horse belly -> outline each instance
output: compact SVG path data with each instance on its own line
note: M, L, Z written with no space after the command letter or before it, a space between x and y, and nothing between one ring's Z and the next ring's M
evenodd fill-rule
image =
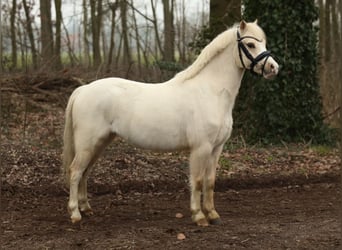
M138 147L158 151L173 151L180 150L188 148L188 144L181 132L174 129L170 129L153 126L148 126L140 124L139 126L132 125L128 128L122 129L117 132L117 134L131 144Z
M118 118L113 124L113 129L115 133L131 144L141 148L149 149L159 151L173 151L188 148L188 143L186 139L185 126L179 114L163 109L162 111L157 109L152 111L149 108L142 110L141 107L137 109L133 108L130 110L128 109L126 113Z

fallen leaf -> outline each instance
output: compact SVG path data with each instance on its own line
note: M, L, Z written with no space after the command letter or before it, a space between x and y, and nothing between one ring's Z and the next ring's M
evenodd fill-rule
M177 239L179 240L183 240L187 237L182 233L178 233L177 235Z
M183 218L185 216L181 213L176 213L175 217L179 219Z

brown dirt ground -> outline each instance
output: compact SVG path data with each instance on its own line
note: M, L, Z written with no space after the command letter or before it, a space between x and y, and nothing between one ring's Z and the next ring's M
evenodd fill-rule
M60 170L61 136L63 128L63 103L69 91L61 91L57 88L47 99L45 91L51 91L55 85L46 83L44 79L36 82L29 79L23 96L10 82L3 91L3 122L1 137L1 207L0 244L3 249L221 249L340 249L340 180L339 175L340 161L337 149L313 148L306 145L264 148L228 145L221 158L216 188L216 207L224 223L218 226L198 227L191 222L189 207L187 153L163 154L141 151L118 140L109 147L97 164L89 181L91 204L95 213L92 217L85 217L79 225L72 225L66 210L67 194L60 181ZM184 234L185 240L176 239L179 233ZM22 77L11 81L22 84ZM181 213L184 218L176 218L176 213ZM66 85L69 90L75 86Z
M246 189L240 190L231 189L216 193L216 206L224 221L223 225L201 228L194 225L191 221L188 207L189 199L189 193L171 189L170 192L135 192L122 193L119 197L115 188L108 187L109 191L105 193L91 192L91 201L96 214L91 217L84 218L79 225L72 225L68 218L65 207L67 200L66 193L56 186L39 186L32 188L12 188L2 192L1 241L3 249L163 249L319 249L339 249L340 226L338 215L340 204L340 189L336 183L321 183L295 187ZM182 233L187 237L183 240L177 239L177 233ZM176 213L181 213L185 216L180 219L176 218Z

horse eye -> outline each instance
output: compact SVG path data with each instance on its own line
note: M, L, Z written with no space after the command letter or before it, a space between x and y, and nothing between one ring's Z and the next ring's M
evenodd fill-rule
M253 49L255 48L255 44L253 43L247 43L248 48Z

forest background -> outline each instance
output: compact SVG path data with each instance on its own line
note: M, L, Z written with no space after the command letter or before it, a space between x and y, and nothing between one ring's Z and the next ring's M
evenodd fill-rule
M279 78L274 86L281 86L277 89L262 88L263 84L250 85L257 80L246 75L236 109L236 129L241 137L248 141L257 142L266 132L264 143L288 141L302 141L331 142L331 133L327 133L326 125L330 128L338 128L340 120L341 82L341 25L342 1L323 0L317 1L304 1L300 4L282 3L278 1L204 0L199 1L171 0L87 0L71 1L67 0L41 1L28 0L18 1L1 0L0 74L4 78L20 74L73 76L80 80L80 84L111 75L147 82L161 82L170 78L176 73L192 63L202 48L219 33L243 18L253 22L256 17L268 35L269 49L279 57L286 76ZM296 71L296 75L304 75L304 79L297 79L298 85L294 84L291 89L284 89L294 78L288 70ZM269 110L269 117L264 117L261 113L265 105L279 106L274 110ZM266 100L263 96L277 96L281 92L285 100L279 99ZM287 49L292 50L294 57L285 63ZM301 17L302 23L293 21L285 22L292 12L294 21ZM302 95L303 89L313 89L309 96ZM294 32L276 32L281 27L289 31L293 26ZM289 113L282 113L283 119L277 113L287 107ZM306 99L291 107L290 103L298 99ZM297 111L299 106L303 106L297 117L293 114L293 110ZM308 37L298 36L300 32L308 31ZM300 52L299 46L312 50ZM307 12L303 12L306 6L313 7ZM292 63L295 64L293 69L285 68ZM269 8L269 12L259 11L264 8ZM300 41L291 45L289 41ZM65 105L66 100L62 100L61 106ZM262 105L261 110L257 110L258 105ZM305 69L306 65L310 65L310 69ZM256 125L255 120L261 121ZM311 54L303 61L307 54Z

